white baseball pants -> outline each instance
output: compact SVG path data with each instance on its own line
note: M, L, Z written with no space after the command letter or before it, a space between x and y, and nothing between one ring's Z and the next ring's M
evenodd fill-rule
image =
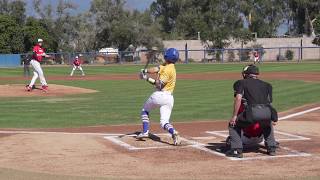
M39 62L33 59L30 62L30 63L32 66L34 70L33 72L34 74L30 83L29 86L32 87L35 83L38 77L39 77L40 81L41 84L43 85L47 85L46 79L45 79L43 71Z
M73 76L74 71L77 69L79 69L82 73L82 75L85 75L83 70L81 66L77 66L73 65L73 68L71 72L70 76Z
M170 92L162 91L154 91L145 103L143 107L143 111L145 111L149 112L154 109L160 107L160 123L162 128L164 128L164 126L170 122L170 118L172 110L174 103L174 99L171 93Z

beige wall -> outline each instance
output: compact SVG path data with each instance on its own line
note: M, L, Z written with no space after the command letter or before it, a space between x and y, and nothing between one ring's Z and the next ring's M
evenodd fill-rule
M302 39L302 47L318 47L310 49L304 48L303 51L303 59L320 59L320 48L313 44L312 43L313 38L304 37L302 38L258 38L255 42L251 42L243 46L246 47L250 47L254 44L261 44L265 48L269 48L292 47L299 47ZM188 50L202 50L200 51L189 51L188 57L193 59L199 61L205 57L208 58L213 58L204 53L205 45L201 41L197 40L174 40L170 41L163 41L165 47L174 47L180 50L184 50L186 42L188 45ZM279 55L279 49L269 50L266 49L263 58L265 60L276 60L278 53ZM293 48L288 48L294 52L294 59L299 59L299 49ZM241 43L233 42L228 48L241 48ZM184 51L181 51L180 56L181 60L185 60L185 55ZM283 48L280 50L280 54L284 56L287 48ZM224 55L224 59L226 60L228 59L228 55L225 51ZM238 51L235 51L236 60L238 60Z

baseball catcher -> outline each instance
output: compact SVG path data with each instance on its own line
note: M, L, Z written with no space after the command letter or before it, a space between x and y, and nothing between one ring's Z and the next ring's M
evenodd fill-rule
M174 99L172 94L174 90L176 82L176 73L175 64L177 60L178 62L179 56L179 52L174 48L170 48L166 50L164 55L165 63L157 67L153 67L146 69L141 69L140 75L140 79L145 80L156 87L156 91L151 94L151 95L144 104L141 112L142 128L142 132L136 136L140 139L149 137L149 114L151 110L156 108L160 108L160 123L162 128L170 133L172 137L174 145L179 145L181 142L178 131L177 132L171 123L170 125L170 118L172 110L174 103ZM155 79L148 76L148 74L157 74L157 78Z

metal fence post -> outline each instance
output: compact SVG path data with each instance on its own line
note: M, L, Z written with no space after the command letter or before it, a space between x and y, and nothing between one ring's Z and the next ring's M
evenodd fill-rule
M298 49L298 63L300 60L301 56L301 52L300 48L296 48Z
M224 49L221 49L222 55L222 62L224 62Z
M119 64L122 64L122 51L120 51L119 54Z
M185 47L185 63L188 64L188 58L189 60L188 55L188 46L186 42Z

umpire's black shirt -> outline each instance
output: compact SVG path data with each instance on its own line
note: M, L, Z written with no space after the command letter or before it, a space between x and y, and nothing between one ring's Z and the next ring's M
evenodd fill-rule
M234 94L236 97L236 94L240 94L244 97L243 98L247 100L248 105L259 104L270 104L272 101L272 86L268 83L261 80L250 77L248 77L248 78L236 81L233 86L234 90Z

